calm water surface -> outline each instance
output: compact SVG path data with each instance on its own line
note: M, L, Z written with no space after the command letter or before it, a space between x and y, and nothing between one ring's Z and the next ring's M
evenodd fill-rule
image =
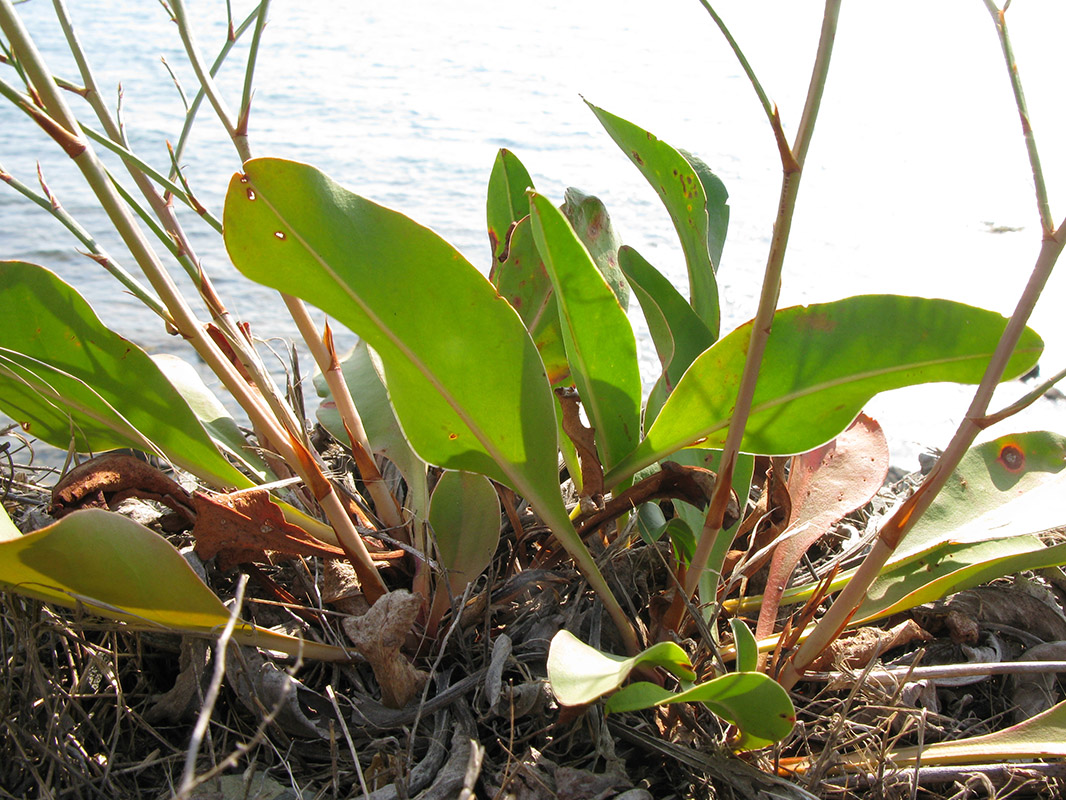
M726 330L753 316L779 189L780 167L769 126L736 62L696 0L655 4L615 0L527 4L482 1L313 3L275 0L258 70L251 133L254 153L311 161L346 185L437 230L484 270L490 259L484 225L484 190L497 148L509 147L525 162L539 190L557 198L569 184L603 198L623 239L683 286L686 270L669 219L648 185L597 124L581 96L704 158L730 189L731 228L720 272ZM1040 241L1030 174L994 30L980 1L945 0L903 15L898 5L845 2L833 65L792 231L781 304L816 302L868 291L943 296L1010 313L1035 257ZM177 91L159 59L164 56L190 94L194 79L183 64L175 28L157 4L83 0L72 5L79 32L108 92L122 82L124 119L136 151L163 170L168 162L164 141L176 138L183 112ZM110 325L153 352L185 350L76 249L58 225L8 189L0 192L0 257L32 261L51 268L78 287ZM793 133L801 109L820 20L819 3L731 1L718 4ZM1032 0L1012 8L1009 19L1049 183L1053 214L1066 212L1066 118L1058 91L1066 54L1057 44L1066 25L1066 3ZM5 106L0 108L0 166L31 183L38 160L55 195L116 255L131 264L66 159L24 118ZM920 445L944 445L966 406L970 391L946 385L889 393L871 407L890 435L895 463L912 468ZM231 307L263 337L292 337L295 332L272 293L237 279L217 236L190 215L187 224L199 254ZM193 188L218 215L226 183L240 162L206 109L184 160ZM1052 373L1066 362L1062 274L1049 286L1032 324L1047 340L1044 370ZM34 0L19 7L55 72L73 78L49 4ZM192 4L199 45L213 57L225 34L223 2ZM1014 427L1064 428L1062 407L1044 401ZM238 105L244 51L239 46L219 79L233 106ZM632 319L645 346L644 367L649 381L656 367L639 310ZM1003 402L1022 392L1006 386Z

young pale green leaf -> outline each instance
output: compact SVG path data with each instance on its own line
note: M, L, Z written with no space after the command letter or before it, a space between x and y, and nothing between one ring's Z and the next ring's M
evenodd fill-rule
M630 658L603 653L589 646L568 631L560 630L553 638L550 644L547 664L548 678L553 692L561 704L574 706L591 703L622 685L632 671L639 666L663 667L682 680L690 681L696 678L687 655L676 643L661 642Z
M381 357L391 401L408 441L424 460L446 468L491 475L536 503L560 505L556 467L555 408L541 361L517 314L482 275L442 238L406 217L347 191L312 166L276 159L252 159L230 183L225 210L225 241L234 265L249 278L310 302L361 336Z
M927 766L966 764L1001 763L1016 760L1054 758L1066 758L1066 700L1021 723L992 733L951 742L944 742L897 749L878 757L878 763L891 763L897 767L910 767L920 763ZM844 759L843 764L864 769L872 766L868 757L852 756Z
M490 563L499 543L501 524L501 509L497 494L491 483L481 475L461 472L444 472L434 489L430 503L429 516L441 565L447 572L451 595L460 595L468 583L473 582Z
M635 250L623 245L618 254L620 268L629 282L645 316L653 342L663 368L662 374L649 395L644 414L644 426L650 427L666 399L689 366L700 354L714 343L715 337L670 281Z
M167 540L122 515L97 509L74 512L46 528L0 543L0 586L14 592L61 605L82 608L96 614L143 628L215 637L228 621L230 613ZM305 657L328 660L350 660L343 648L306 641L241 622L233 633L236 641Z
M635 338L627 317L604 278L562 214L545 197L532 193L530 199L534 236L552 281L558 303L563 337L572 376L577 386L583 407L596 433L596 442L602 466L607 470L634 448L639 437L641 388Z
M159 454L217 488L248 487L253 483L224 458L189 406L147 354L103 325L90 307L73 288L45 268L20 262L0 262L0 408L34 435L55 446L87 452L129 447Z
M898 613L1004 576L1024 571L1066 565L1066 543L1047 547L1036 536L1015 536L1010 538L973 543L942 545L925 554L922 558L888 570L878 577L870 587L866 599L855 613L849 625L857 626Z
M946 300L884 295L850 297L834 302L779 310L775 315L741 448L746 453L785 455L806 452L829 441L846 428L870 398L882 391L932 381L979 382L1006 324L999 314ZM605 477L608 488L649 464L693 443L715 448L724 442L751 333L749 322L714 344L690 366L637 449ZM1043 347L1039 335L1026 328L1007 367L1004 379L1020 376L1033 367Z
M395 416L373 354L364 341L359 341L350 353L341 359L341 372L360 415L369 442L375 453L389 459L401 473L408 486L405 507L418 518L424 520L428 511L429 499L426 463L412 450L403 433ZM332 399L324 376L317 374L314 379L315 390L323 400L316 413L317 420L340 442L348 443L348 435L335 404Z
M592 104L587 104L613 139L633 162L659 195L675 225L687 263L692 307L716 338L720 325L720 306L714 265L708 249L709 233L708 200L697 171L680 152L643 129Z
M740 751L759 749L781 740L791 732L795 722L795 709L787 692L775 681L765 674L757 672L734 672L716 678L679 693L674 693L655 684L644 682L635 683L617 692L607 701L605 709L608 713L631 711L681 702L702 702L712 711L738 728L740 735L732 744L733 749Z
M734 640L733 645L736 655L735 666L736 672L753 672L757 670L758 664L758 645L754 635L751 630L740 618L732 617L729 621Z
M508 233L512 225L528 214L527 190L535 188L529 173L519 159L507 149L502 149L498 152L489 178L486 210L488 233L492 250L494 266L502 260L501 256L506 250Z
M598 197L588 195L573 187L565 190L564 203L561 210L612 290L623 310L629 310L630 288L619 266L618 254L621 241L614 228L604 204Z

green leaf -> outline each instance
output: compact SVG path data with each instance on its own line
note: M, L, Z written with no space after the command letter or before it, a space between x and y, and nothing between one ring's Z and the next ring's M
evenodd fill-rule
M696 678L687 654L674 642L662 642L646 649L634 657L627 658L603 653L589 646L568 631L560 630L553 638L550 644L547 663L548 679L556 698L563 705L582 705L591 703L622 685L632 671L639 666L663 667L682 680L690 681Z
M1011 538L973 543L945 545L934 549L919 559L883 572L870 587L866 599L855 613L849 625L857 626L927 603L1004 576L1024 571L1066 565L1066 543L1047 547L1036 536L1016 536Z
M1005 435L971 448L929 508L901 542L888 562L888 566L902 565L927 553L931 548L947 542L960 543L1005 538L1012 535L1036 533L1061 525L1066 519L1066 514L1056 500L1066 489L1066 437L1055 433L1040 431Z
M445 240L406 217L349 192L311 166L277 159L252 159L230 183L225 210L225 242L235 266L250 279L309 301L362 337L381 357L392 404L408 440L423 459L448 469L476 472L494 477L533 501L560 504L556 468L555 409L541 361L518 316L486 279Z
M0 504L0 542L14 540L20 538L22 535L11 519L4 507Z
M624 311L629 309L630 288L619 266L618 259L620 241L604 205L599 198L584 193L572 186L565 190L564 203L561 210L615 295Z
M519 159L511 152L502 148L497 155L489 179L486 211L488 232L493 255L494 269L506 247L510 226L528 214L527 190L535 188L529 173Z
M563 336L571 372L577 386L583 407L596 433L596 442L602 466L607 470L634 448L640 432L640 399L641 387L634 335L625 312L563 215L545 197L533 193L530 201L534 236L552 281L558 302Z
M1066 758L1066 700L1021 723L992 733L951 742L944 742L897 749L878 759L882 763L891 763L898 767L914 766L920 763L927 766L961 764L1000 763L1018 760L1053 758ZM843 761L848 766L862 765L866 769L868 760L852 755Z
M380 375L380 366L364 341L359 341L341 361L341 372L361 419L369 442L375 453L389 459L401 473L408 487L404 506L419 519L424 520L428 512L429 498L426 463L412 450L397 421ZM316 391L323 400L316 413L317 420L340 442L348 443L348 435L331 396L324 376L317 374L314 379Z
M248 487L254 484L226 460L180 394L146 353L104 326L87 303L73 288L44 268L23 262L0 262L0 408L37 437L64 450L73 442L76 451L87 452L127 447L158 454L217 488Z
M725 185L702 159L685 150L679 150L682 156L686 159L696 172L707 199L708 221L708 247L713 267L716 275L720 266L727 233L730 210L728 204L728 192Z
M740 730L740 738L731 744L735 750L752 750L768 746L784 738L793 728L795 721L795 709L787 692L775 681L766 675L758 672L734 672L716 678L679 693L673 693L652 683L638 682L619 691L607 701L606 710L611 713L635 710L681 702L702 702L717 715L735 725Z
M701 180L696 170L681 153L643 129L592 104L588 104L606 130L641 172L658 194L675 225L687 262L692 306L716 339L720 328L720 311L715 269L708 249L709 233L708 202Z
M734 640L733 644L736 654L735 668L737 672L753 672L757 670L758 662L758 645L752 630L740 619L733 616L729 621Z
M467 584L475 580L491 561L499 542L501 525L501 509L497 494L491 483L481 475L459 472L444 472L434 489L430 503L429 521L433 531L441 564L447 571L451 595L460 595Z
M715 337L689 304L666 278L634 249L624 246L619 250L619 264L640 304L663 369L662 374L652 390L645 408L644 425L650 427L666 399L690 365L700 354L714 343Z
M278 159L251 159L229 183L224 218L225 242L234 265L248 278L310 302L358 334L380 356L392 405L408 441L423 460L447 469L482 473L512 488L531 505L576 562L629 642L635 638L589 551L577 535L563 505L558 482L555 402L539 355L515 310L461 254L436 234L403 215L351 193L311 166Z
M511 305L519 315L533 340L544 364L549 380L553 386L567 386L572 384L562 333L556 297L553 286L535 242L530 218L528 213L511 229L504 258L495 262L490 278L497 290Z
M807 452L829 441L846 428L870 398L882 391L931 381L979 382L1006 324L999 314L946 300L869 294L828 303L779 310L775 315L741 449L749 453L783 455ZM609 487L647 465L694 444L719 448L725 439L751 333L750 321L714 344L693 363L674 390L637 450L604 477ZM1043 346L1039 335L1026 328L1003 378L1021 376L1035 364Z
M165 539L127 518L105 510L93 509L73 513L46 528L0 543L0 586L17 593L65 606L83 608L95 614L129 623L135 627L216 637L230 617L229 611L200 579L185 560ZM241 622L233 633L238 642L311 658L330 660L350 660L344 649L299 639Z
M251 446L236 421L214 393L206 384L193 366L180 357L170 354L155 354L151 358L186 402L217 445L232 458L239 461L245 468L263 482L276 479L267 464Z

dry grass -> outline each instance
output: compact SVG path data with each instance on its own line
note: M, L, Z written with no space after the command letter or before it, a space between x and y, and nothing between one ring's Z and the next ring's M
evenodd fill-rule
M738 798L758 800L811 798L1008 798L1060 796L1063 785L1058 765L991 766L983 770L894 770L880 756L891 747L949 740L1005 727L1012 703L1003 678L916 693L914 684L865 681L861 672L847 684L801 683L794 698L799 715L795 733L779 747L740 759L726 755L722 722L700 705L604 718L600 706L577 712L556 707L545 682L545 660L550 637L563 626L595 645L617 650L612 627L576 574L565 569L515 571L516 554L547 535L527 516L520 537L508 526L494 565L471 590L465 613L450 622L440 648L414 657L416 665L433 676L421 700L400 711L384 708L371 670L366 664L264 663L261 652L229 647L225 669L213 677L219 646L174 635L141 633L9 593L0 596L0 713L0 798L199 798L273 797L336 798L469 797L524 800ZM241 614L263 625L293 624L300 618L269 593L272 580L301 597L315 637L342 642L341 613L316 601L322 564L313 558L251 570ZM605 571L630 602L635 616L670 584L659 550L638 544L616 548L605 556ZM37 512L46 496L32 472L8 470L6 504L22 517ZM870 775L838 773L834 755L847 751L868 751L879 765ZM208 580L221 598L232 598L241 581L208 565ZM779 770L798 757L813 759L803 775L776 777ZM713 662L707 647L686 641L695 664ZM189 748L199 716L207 723L194 756ZM181 796L183 771L195 778ZM863 513L881 513L883 497ZM273 685L258 679L269 671Z

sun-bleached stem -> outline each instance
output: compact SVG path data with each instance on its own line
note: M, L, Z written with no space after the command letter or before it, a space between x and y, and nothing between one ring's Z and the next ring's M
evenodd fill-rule
M343 377L332 341L332 334L327 325L324 333L320 333L302 301L292 296L283 294L283 300L326 381L349 437L353 456L375 505L375 510L382 523L394 531L394 535L406 542L403 532L403 520L395 499L387 487L373 458L373 452L359 414Z
M12 0L0 0L0 28L19 54L21 63L45 109L36 118L76 164L127 247L170 314L179 333L190 342L257 426L266 431L284 459L314 492L344 548L348 551L369 599L373 600L385 593L386 589L355 527L332 487L306 449L288 433L248 385L210 337L181 294L114 188L106 171L88 142L81 137L75 116L67 105L45 62L15 11Z

